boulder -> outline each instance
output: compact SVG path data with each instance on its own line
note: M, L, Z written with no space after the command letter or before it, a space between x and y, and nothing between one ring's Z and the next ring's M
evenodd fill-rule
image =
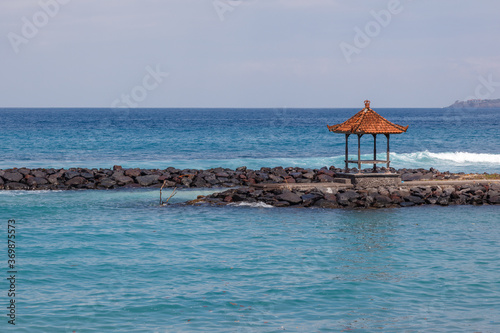
M160 175L145 175L147 176L142 176L136 177L137 182L142 186L149 186L154 184L157 183L159 176ZM185 179L189 179L187 178L182 178Z
M438 198L437 203L442 206L448 206L449 204L449 197L443 196L442 196Z
M319 199L321 200L316 201L314 205L315 207L324 208L338 208L338 204L335 202L323 199Z
M126 176L133 177L137 177L141 175L141 170L139 169L128 169L127 170L126 169L124 173Z
M101 173L107 176L111 176L113 173L113 171L109 169L100 169L100 173Z
M21 181L24 177L21 173L17 172L5 172L3 176L2 176L6 181L15 183Z
M421 172L416 172L418 173L404 173L401 177L402 181L412 181L421 180L423 175Z
M115 181L109 178L104 178L100 179L100 186L107 188L110 188L117 184L116 183Z
M448 187L444 189L443 190L443 195L448 197L454 193L455 193L455 189L452 187Z
M45 178L47 177L47 173L39 170L35 170L37 171L33 171L32 174L34 177Z
M81 175L79 174L81 173L74 171L67 171L64 173L64 177L68 180Z
M349 190L342 193L338 192L336 196L337 198L338 203L339 203L344 206L346 206L348 205L350 201L354 201L354 200L359 198L360 196L357 192L350 190Z
M26 168L19 168L21 169L16 170L24 176L29 175L31 172L31 170Z
M199 188L210 187L208 183L202 178L198 176L194 179L194 180L192 184L194 187Z
M124 175L122 174L123 175L114 177L114 180L120 185L124 185L129 183L133 183L134 182L132 178Z
M13 182L5 184L5 188L9 190L28 190L29 188L27 184L17 183L19 182Z
M283 178L288 176L288 173L281 167L277 167L272 169L272 175L278 176Z
M487 203L494 204L500 204L500 196L498 195L494 196L489 196L487 200L489 202Z
M334 178L331 176L326 174L322 174L318 176L318 180L321 182L333 182Z
M321 195L314 193L308 193L310 194L305 194L301 196L304 206L309 206L315 203L316 201L321 199L322 197Z
M393 203L399 203L403 201L404 201L402 197L401 197L397 195L394 194L390 195L390 198Z
M79 176L78 176L70 179L65 182L65 185L69 186L73 186L80 185L87 183L87 179L83 177Z
M47 179L40 177L31 177L27 180L27 184L30 186L37 185L46 185L48 183Z
M116 178L121 177L125 176L124 175L123 171L121 170L117 170L119 171L116 171L112 174L111 179L116 180Z
M282 194L279 195L275 198L279 201L286 201L293 204L297 204L302 202L302 200L300 196L295 193L286 191Z
M232 195L233 201L236 202L246 201L246 199L247 199L245 195L237 193L236 193Z
M281 183L283 182L283 178L282 178L279 176L273 175L275 174L270 174L269 177L271 180L277 183Z
M59 185L60 181L59 182L60 178L60 175L57 173L55 174L50 175L47 179L48 180L50 184L57 185Z
M429 197L425 199L425 201L427 204L431 204L433 205L437 203L439 198L437 197Z
M374 196L374 201L379 204L382 205L388 205L392 203L392 201L390 197L384 195L378 194Z
M83 172L79 175L87 179L91 179L94 178L94 175L92 171L88 172Z
M305 173L301 176L307 179L308 179L312 180L314 178L315 174L312 172L310 171Z
M421 198L421 197L413 195L408 196L410 197L404 198L408 201L419 205L425 203L424 199Z

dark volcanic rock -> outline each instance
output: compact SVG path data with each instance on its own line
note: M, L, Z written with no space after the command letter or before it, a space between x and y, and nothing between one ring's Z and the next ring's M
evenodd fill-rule
M297 204L302 202L302 200L300 196L295 193L291 192L284 192L286 193L281 194L276 197L277 200L282 201L286 201L293 204Z
M420 172L416 172L418 173L406 173L401 176L402 181L412 181L421 180L423 176L424 175Z
M64 175L67 180L68 178L68 180L81 175L80 174L79 172L71 171L66 171Z
M48 183L47 179L40 177L32 177L27 180L27 184L30 186L39 185L43 185L48 184Z
M319 194L313 193L308 193L310 194L305 194L301 196L302 201L304 205L304 206L308 206L313 205L316 201L321 199L323 197Z
M410 202L411 202L415 204L422 204L426 201L419 196L411 195L408 197L404 199L406 199Z
M94 177L94 173L91 171L89 172L83 172L79 175L87 179L92 179Z
M114 179L118 184L123 185L130 183L132 183L135 181L132 178L124 175L122 175L114 178Z
M339 207L337 203L336 202L323 199L319 199L321 200L316 201L314 205L315 207L326 208L337 208Z
M144 176L140 176L136 178L137 182L141 185L144 186L149 186L154 184L158 182L159 175L148 175Z
M37 171L33 171L32 174L35 177L41 178L45 178L47 177L47 173L42 171L36 170Z
M383 207L388 205L392 203L392 201L388 196L378 194L374 196L374 202L375 202L374 206Z
M141 170L139 169L127 169L124 174L127 176L132 177L137 177L141 175Z
M102 186L106 188L110 188L116 185L116 182L109 178L104 178L100 180L100 186Z
M83 177L79 176L78 176L70 179L65 182L65 185L69 186L73 186L85 184L87 181L87 179Z
M26 184L19 183L15 182L10 182L12 183L7 183L5 186L6 189L13 190L25 190L29 189L28 185Z
M347 191L341 194L340 192L336 195L338 203L345 206L349 205L349 202L359 198L360 196L357 192L350 190Z
M334 178L333 177L326 174L322 174L318 176L318 179L322 182L333 182Z
M17 182L21 181L24 177L21 173L17 172L5 172L3 176L2 176L6 181L11 182Z
M31 170L30 170L26 168L22 168L18 169L18 172L22 174L24 176L26 176L30 174Z

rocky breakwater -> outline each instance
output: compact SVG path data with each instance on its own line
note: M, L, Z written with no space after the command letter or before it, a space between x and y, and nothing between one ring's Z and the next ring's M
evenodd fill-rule
M256 184L291 183L303 183L330 182L334 180L336 172L342 171L333 167L319 169L285 168L280 167L272 168L262 168L258 170L253 170L242 167L233 170L225 168L217 168L206 170L185 169L181 170L171 167L163 170L155 169L125 169L120 166L115 166L111 169L89 169L81 168L59 169L50 168L46 169L38 169L20 168L0 170L0 189L7 190L60 190L83 189L108 189L146 187L156 188L160 187L165 183L166 187L191 188L200 188L250 186Z
M248 187L228 190L197 199L188 203L194 205L206 203L214 205L221 205L236 204L244 202L249 203L261 203L276 207L306 207L329 208L381 208L404 207L423 205L439 205L443 206L454 205L500 205L500 183L479 184L471 182L470 184L425 186L398 186L371 188L346 188L330 186L320 186L307 190L281 188L265 190L253 187Z

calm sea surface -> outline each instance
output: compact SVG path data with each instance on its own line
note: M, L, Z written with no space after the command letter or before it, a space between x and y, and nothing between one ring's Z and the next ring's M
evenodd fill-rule
M372 210L285 209L244 206L212 207L158 206L158 190L142 190L39 192L0 191L0 252L4 254L0 284L0 331L25 332L265 332L437 332L500 332L500 208L496 206L424 207ZM0 109L0 167L110 167L117 163L127 167L224 167L299 166L318 167L343 164L343 136L327 132L326 125L345 120L357 110L300 110L296 109L242 110L197 110ZM397 124L410 125L408 133L390 137L395 167L435 167L443 171L500 172L500 123L497 110L381 109L376 111ZM16 219L16 327L7 324L7 219ZM170 202L179 203L213 191L209 190L181 190ZM361 148L371 152L369 137ZM380 138L380 152L385 150L385 138Z

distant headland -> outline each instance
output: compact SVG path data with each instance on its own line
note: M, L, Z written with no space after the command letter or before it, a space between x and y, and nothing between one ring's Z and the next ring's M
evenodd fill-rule
M446 108L500 108L500 99L470 99L472 100L462 101L457 101L451 105Z

